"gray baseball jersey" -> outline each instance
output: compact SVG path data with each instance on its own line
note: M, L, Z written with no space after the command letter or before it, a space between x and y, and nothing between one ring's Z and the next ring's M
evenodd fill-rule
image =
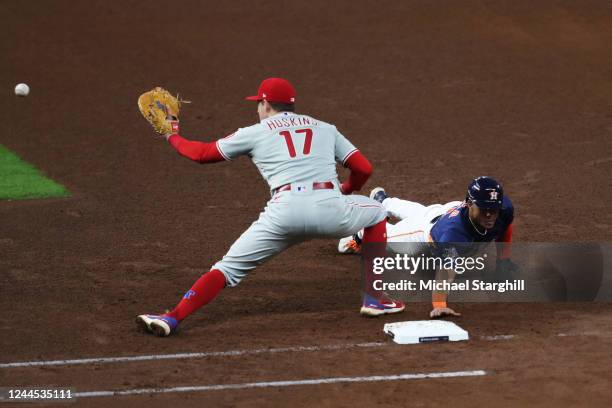
M227 137L217 141L217 148L228 161L242 155L249 155L274 194L259 217L238 239L223 258L212 267L224 273L229 286L235 286L254 268L292 245L314 237L336 238L355 233L361 229L374 225L385 219L386 213L381 204L364 196L341 194L336 169L336 162L344 163L356 149L334 126L305 115L283 112L263 120L258 124L242 129ZM313 189L313 183L332 182L334 189ZM291 189L274 193L275 189L290 183Z
M336 161L343 163L356 149L334 126L305 115L299 115L288 112L283 112L263 120L258 124L245 128L238 129L235 133L217 141L217 146L225 160L231 160L241 155L248 155L272 189L290 183L304 180L325 181L337 179Z

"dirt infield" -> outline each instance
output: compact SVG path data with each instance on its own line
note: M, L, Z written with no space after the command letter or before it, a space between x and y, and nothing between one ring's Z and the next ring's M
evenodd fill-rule
M201 167L177 156L164 142L155 139L135 106L139 93L160 84L194 101L183 110L182 133L192 139L213 140L256 121L255 108L241 99L255 90L261 78L273 75L288 77L297 86L299 110L337 125L371 160L376 170L365 190L383 184L390 193L428 204L462 198L468 180L483 173L499 179L516 205L515 239L521 241L612 241L612 160L612 5L605 1L435 2L272 2L128 1L122 2L4 1L0 7L2 65L0 107L8 124L0 134L0 143L72 191L73 198L0 203L0 308L6 313L0 324L1 363L200 352L233 352L177 359L0 368L0 386L70 386L80 392L236 384L485 370L484 376L219 389L175 393L81 398L76 405L108 407L177 404L184 406L362 406L385 403L403 406L610 406L612 377L612 304L457 304L463 315L457 322L471 333L471 342L401 347L382 337L382 324L399 318L363 319L357 314L360 298L358 258L336 255L334 241L312 241L281 254L185 322L179 335L160 340L137 331L132 320L137 314L171 308L195 279L221 257L243 230L255 219L270 195L249 159ZM429 305L411 303L402 320L426 319ZM27 98L15 98L11 87L25 81L33 89Z

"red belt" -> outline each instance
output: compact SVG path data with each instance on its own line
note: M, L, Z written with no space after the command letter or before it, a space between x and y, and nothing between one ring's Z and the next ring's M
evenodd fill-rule
M334 189L334 185L333 183L328 181L329 182L313 182L312 187L313 190L330 189ZM279 192L286 191L290 191L291 189L291 183L280 186L272 191L272 193L275 194Z

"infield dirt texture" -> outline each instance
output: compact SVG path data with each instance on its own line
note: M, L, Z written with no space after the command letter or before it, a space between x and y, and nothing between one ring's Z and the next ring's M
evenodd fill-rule
M359 258L336 254L336 240L309 242L284 252L185 322L179 335L161 340L135 330L134 316L172 307L191 284L219 258L260 213L270 193L248 158L202 167L178 156L163 140L157 140L135 105L139 94L159 84L194 102L183 109L182 135L209 142L257 121L255 106L243 100L267 76L284 76L296 84L298 110L337 125L372 161L376 171L363 192L382 184L390 194L429 204L462 198L469 179L482 174L498 178L516 205L515 241L612 241L612 3L605 1L381 1L229 1L2 1L0 5L0 68L2 127L0 143L70 190L71 198L0 202L0 363L24 361L313 346L321 349L130 363L0 368L0 386L71 386L79 391L122 390L363 376L485 370L486 376L347 383L80 399L75 406L107 407L198 406L612 406L612 305L608 303L552 304L455 304L463 316L455 321L470 332L471 342L398 347L382 336L384 322L426 319L429 304L409 304L404 315L378 319L360 318ZM29 84L32 92L25 99L13 96L13 86L21 81ZM375 347L327 347L369 342L384 343Z

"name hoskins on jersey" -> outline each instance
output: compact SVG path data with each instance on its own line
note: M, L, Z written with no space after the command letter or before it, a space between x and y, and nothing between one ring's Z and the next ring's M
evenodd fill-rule
M279 129L298 126L317 126L319 125L318 121L310 117L301 115L293 115L295 116L284 117L277 119L268 119L266 124L269 128L271 130Z

